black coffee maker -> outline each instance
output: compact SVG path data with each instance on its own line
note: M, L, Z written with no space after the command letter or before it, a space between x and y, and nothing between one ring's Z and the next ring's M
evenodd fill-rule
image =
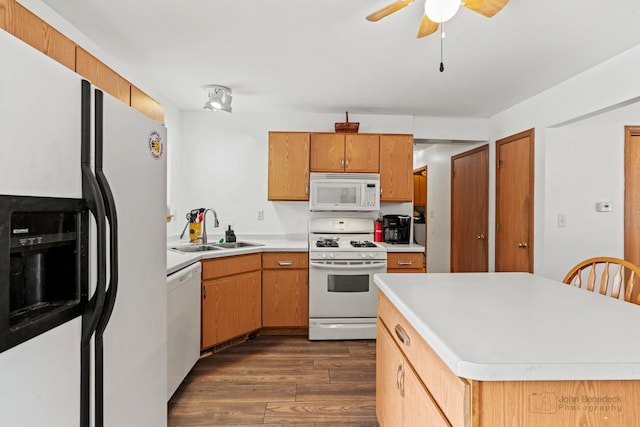
M383 215L383 241L387 243L398 244L408 244L410 241L411 217L407 215Z

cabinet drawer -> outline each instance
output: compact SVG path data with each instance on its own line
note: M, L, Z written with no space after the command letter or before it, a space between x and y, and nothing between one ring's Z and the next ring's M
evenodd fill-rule
M390 331L392 336L434 399L453 427L464 427L470 425L470 385L463 379L458 377L451 371L393 305L382 292L378 292L378 316Z
M392 252L387 254L387 268L389 272L399 272L403 270L411 270L411 272L424 272L424 254L421 252L394 253Z
M262 258L262 267L265 269L304 269L308 268L308 252L275 252L271 253L263 253Z
M211 279L236 274L252 271L259 270L261 269L261 254L241 255L211 259L202 260L203 273L203 280Z

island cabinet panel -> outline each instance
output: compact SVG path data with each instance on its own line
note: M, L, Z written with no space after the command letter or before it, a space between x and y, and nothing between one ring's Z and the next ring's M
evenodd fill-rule
M377 359L376 368L376 412L380 425L384 427L407 426L451 427L439 409L411 366L400 350L384 324L379 319L377 325L376 350Z
M553 427L614 426L619 427L640 425L640 385L638 381L609 380L603 381L472 381L474 400L474 426L483 427L531 427L536 426Z
M309 199L309 166L310 144L310 132L269 132L268 177L268 201L305 201Z
M400 349L425 386L435 402L450 424L455 427L461 427L470 426L471 405L470 400L470 384L465 380L458 377L449 369L382 292L378 292L378 317L391 333L393 340Z
M301 328L308 327L308 252L274 252L263 254L263 261L262 284L263 288L262 311L262 317L263 327L272 327Z
M387 273L423 273L426 271L423 252L389 252L387 255Z
M402 135L382 134L379 142L380 150L380 172L381 202L413 202L413 135Z
M205 349L256 330L261 327L262 316L261 311L262 301L261 270L261 254L252 254L213 259L203 260L202 306L202 325L201 348Z

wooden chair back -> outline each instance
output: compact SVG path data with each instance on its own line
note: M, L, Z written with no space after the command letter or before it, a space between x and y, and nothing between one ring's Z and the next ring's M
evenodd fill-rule
M623 296L624 301L640 304L640 294L636 297L633 296L633 291L637 281L640 280L640 268L632 263L622 259L611 257L596 257L585 260L574 266L564 278L563 283L594 292L599 275L599 287L598 292L603 295L608 295L616 299L620 299L621 291ZM586 283L583 279L582 274L586 270L587 274ZM627 279L624 285L625 269Z

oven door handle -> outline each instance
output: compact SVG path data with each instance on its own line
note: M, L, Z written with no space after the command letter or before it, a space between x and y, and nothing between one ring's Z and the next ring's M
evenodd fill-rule
M386 261L348 261L348 264L337 264L331 263L317 262L311 261L310 266L321 269L344 270L351 270L369 268L375 268L386 267L387 263Z

